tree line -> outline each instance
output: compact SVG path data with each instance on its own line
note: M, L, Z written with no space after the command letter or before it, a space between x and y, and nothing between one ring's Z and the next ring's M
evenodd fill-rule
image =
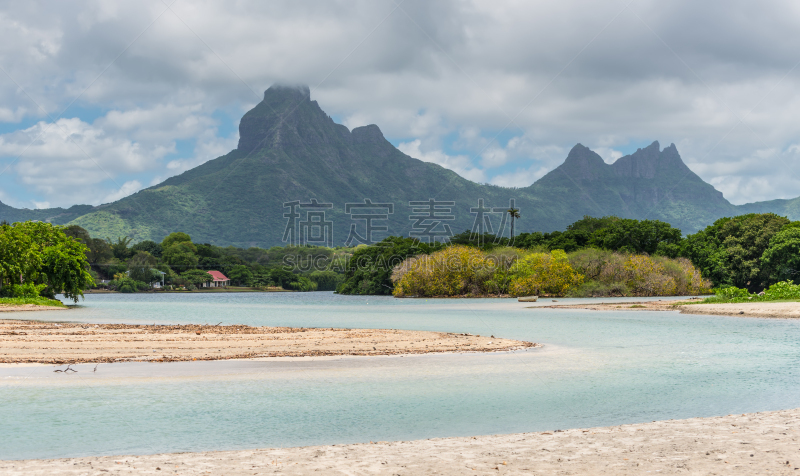
M678 280L679 268L691 274L688 264L714 287L733 286L758 292L778 282L796 279L800 270L800 224L774 214L750 214L720 219L699 232L684 237L679 229L659 220L639 220L614 217L586 217L568 226L566 231L522 233L513 238L497 238L491 234L480 235L466 231L452 237L449 244L470 247L486 252L505 249L544 253L559 250L564 251L571 266L586 270L589 276L576 295L624 295L637 294L623 277L625 266L635 266L626 256L637 255L650 258L647 263L639 259L639 265L661 270L656 273L665 283L672 277ZM352 261L355 265L348 268L338 292L346 294L393 294L396 286L391 277L394 268L406 259L436 253L448 245L441 243L420 243L410 238L388 237L377 245L354 250Z
M680 290L685 276L696 272L713 287L736 286L754 294L778 282L796 279L800 269L800 223L772 214L752 214L720 219L697 233L683 237L680 230L658 220L637 220L612 217L586 217L568 226L565 231L522 233L512 239L464 232L453 236L448 243L423 243L411 238L389 237L374 245L343 248L300 246L261 248L221 247L206 243L194 243L188 233L171 233L160 242L148 241L133 243L130 238L104 239L92 236L84 229L76 225L61 227L42 222L0 223L0 297L64 295L76 301L86 289L98 285L125 292L149 290L152 283L163 281L168 289L195 289L211 279L208 270L217 270L229 277L233 285L259 288L276 287L297 291L334 290L342 294L394 294L400 281L391 277L399 269L413 269L408 259L434 255L456 245L477 250L493 262L501 258L507 268L498 275L483 273L472 289L482 293L509 291L510 273L533 284L538 278L529 269L568 265L584 278L569 285L574 295L626 295L642 293L629 271L633 268L649 269L646 280L668 283L671 278ZM412 277L425 275L420 263ZM555 258L557 249L565 254ZM412 289L410 281L403 289Z

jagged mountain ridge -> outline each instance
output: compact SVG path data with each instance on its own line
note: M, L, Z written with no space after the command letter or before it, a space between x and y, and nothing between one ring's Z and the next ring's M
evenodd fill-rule
M774 201L736 207L685 165L673 144L660 151L658 141L608 165L592 151L578 143L570 152L564 163L525 189L510 189L471 182L440 166L409 157L390 144L375 124L349 130L331 119L310 96L306 86L273 86L266 91L262 102L246 113L240 122L240 140L236 150L113 203L94 207L83 205L68 209L20 210L0 204L0 218L12 221L35 219L77 224L102 237L132 236L136 241L161 238L172 231L187 231L195 241L238 246L268 246L281 245L286 223L284 203L298 200L308 204L311 199L334 204L326 213L326 220L333 221L333 244L340 245L347 239L352 223L362 235L365 222L353 220L345 211L345 203L363 203L364 199L393 204L394 210L385 223L389 233L375 233L377 240L388 234L408 236L414 222L408 202L432 199L455 201L451 229L456 233L472 227L474 216L470 211L481 197L487 206L503 210L513 198L522 215L516 226L518 232L560 230L585 215L661 219L691 233L719 218L759 209L800 211L800 206L790 207L791 201ZM499 227L501 214L491 215L494 232Z

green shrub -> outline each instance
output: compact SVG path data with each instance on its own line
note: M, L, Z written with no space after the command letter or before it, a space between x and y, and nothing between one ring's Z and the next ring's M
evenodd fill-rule
M628 296L632 294L624 282L609 282L607 283L595 280L585 282L578 286L570 289L567 294L568 297L599 297L622 296Z
M317 290L322 291L335 291L339 284L341 284L344 280L344 275L330 270L321 271L317 270L310 273L307 277L317 285Z
M764 295L759 298L762 300L791 300L800 299L800 284L794 284L793 281L782 281L774 284L764 291Z
M289 283L285 286L285 290L286 289L304 292L317 291L317 283L304 276L298 276L295 281Z
M731 301L752 299L753 295L746 290L748 289L738 288L734 286L724 286L713 290L715 295L714 297L720 300Z
M24 283L20 284L12 284L12 285L3 287L0 291L0 297L15 298L36 298L40 296L40 293L48 286L45 284Z
M40 297L10 297L0 298L0 304L11 305L26 305L30 304L44 306L67 307L60 301L47 298L39 296Z

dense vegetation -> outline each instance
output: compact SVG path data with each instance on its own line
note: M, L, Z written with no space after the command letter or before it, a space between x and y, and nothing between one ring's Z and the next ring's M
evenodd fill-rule
M128 237L112 240L93 237L80 226L59 227L39 222L4 224L0 236L0 297L32 298L63 293L75 301L94 280L106 288L126 292L150 290L155 282L163 282L167 289L194 290L212 279L206 271L219 270L236 286L306 291L335 290L343 294L378 294L402 296L497 295L545 294L579 296L652 296L706 293L710 288L745 289L747 297L774 284L795 279L800 267L800 223L772 214L753 214L721 219L695 234L683 237L680 230L657 220L637 220L614 217L586 217L568 226L563 232L523 233L510 239L466 232L453 236L449 243L423 243L411 238L389 237L375 245L340 248L305 246L235 248L193 242L189 234L174 231L158 243L148 240L135 243Z
M363 247L353 255L366 257L351 263L339 292L356 294L435 295L545 294L579 296L651 296L707 293L711 287L740 286L755 292L797 275L800 268L800 223L772 214L751 214L732 218L723 218L695 234L683 238L680 230L657 220L636 220L613 217L586 217L568 226L564 232L540 233L523 233L513 239L498 239L488 234L481 236L466 231L453 237L449 249L440 244L424 245L403 238L390 238L373 247Z
M86 257L87 249L83 244L67 236L61 228L48 223L36 222L11 223L0 223L0 297L7 298L4 302L17 304L24 303L42 304L60 294L76 302L83 295L83 291L94 284Z
M394 296L508 295L515 296L540 295L562 296L567 295L578 297L604 295L646 296L688 295L708 292L710 285L687 260L607 251L590 248L568 254L562 250L543 251L525 251L513 248L497 248L487 251L461 245L455 245L430 254L408 258L393 270L392 279L395 283Z
M395 237L389 237L373 246L360 245L356 247L347 267L343 281L337 289L337 293L346 294L391 295L394 287L391 278L393 268L403 262L406 258L420 254L425 255L437 250L442 249L445 245L438 243L430 245L411 238Z
M194 290L213 279L206 271L217 270L226 275L234 286L250 287L259 289L276 288L301 291L334 290L343 278L341 272L334 271L337 261L342 261L349 256L349 251L322 247L274 247L270 249L223 247L193 242L188 234L181 232L171 233L159 243L148 240L131 245L131 238L106 239L92 238L86 230L76 225L65 227L64 232L79 242L86 244L86 258L91 267L91 272L98 281L109 281L100 286L123 292L133 292L151 290L153 284L162 281L168 290Z
M796 301L800 300L800 284L794 284L793 281L782 281L774 284L758 294L749 293L747 289L739 288L732 286L726 286L715 289L715 295L702 301L702 303L734 303L766 301Z
M730 218L722 218L695 234L689 236L680 243L680 255L689 258L716 287L733 286L747 289L751 292L757 292L779 281L797 277L800 272L800 222L791 222L787 219L773 214L749 214Z

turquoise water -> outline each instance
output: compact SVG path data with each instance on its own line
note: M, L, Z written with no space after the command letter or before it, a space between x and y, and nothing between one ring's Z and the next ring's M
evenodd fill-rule
M392 298L335 296L330 293L155 295L90 295L75 311L30 313L28 318L92 322L250 324L316 327L366 327L452 331L544 342L545 348L508 353L246 361L105 364L77 366L78 374L52 373L53 367L0 367L0 459L44 458L106 454L136 454L344 443L549 430L782 409L800 407L800 321L681 315L673 312L598 312L574 310L527 309L533 304L497 299L455 300L401 300Z

